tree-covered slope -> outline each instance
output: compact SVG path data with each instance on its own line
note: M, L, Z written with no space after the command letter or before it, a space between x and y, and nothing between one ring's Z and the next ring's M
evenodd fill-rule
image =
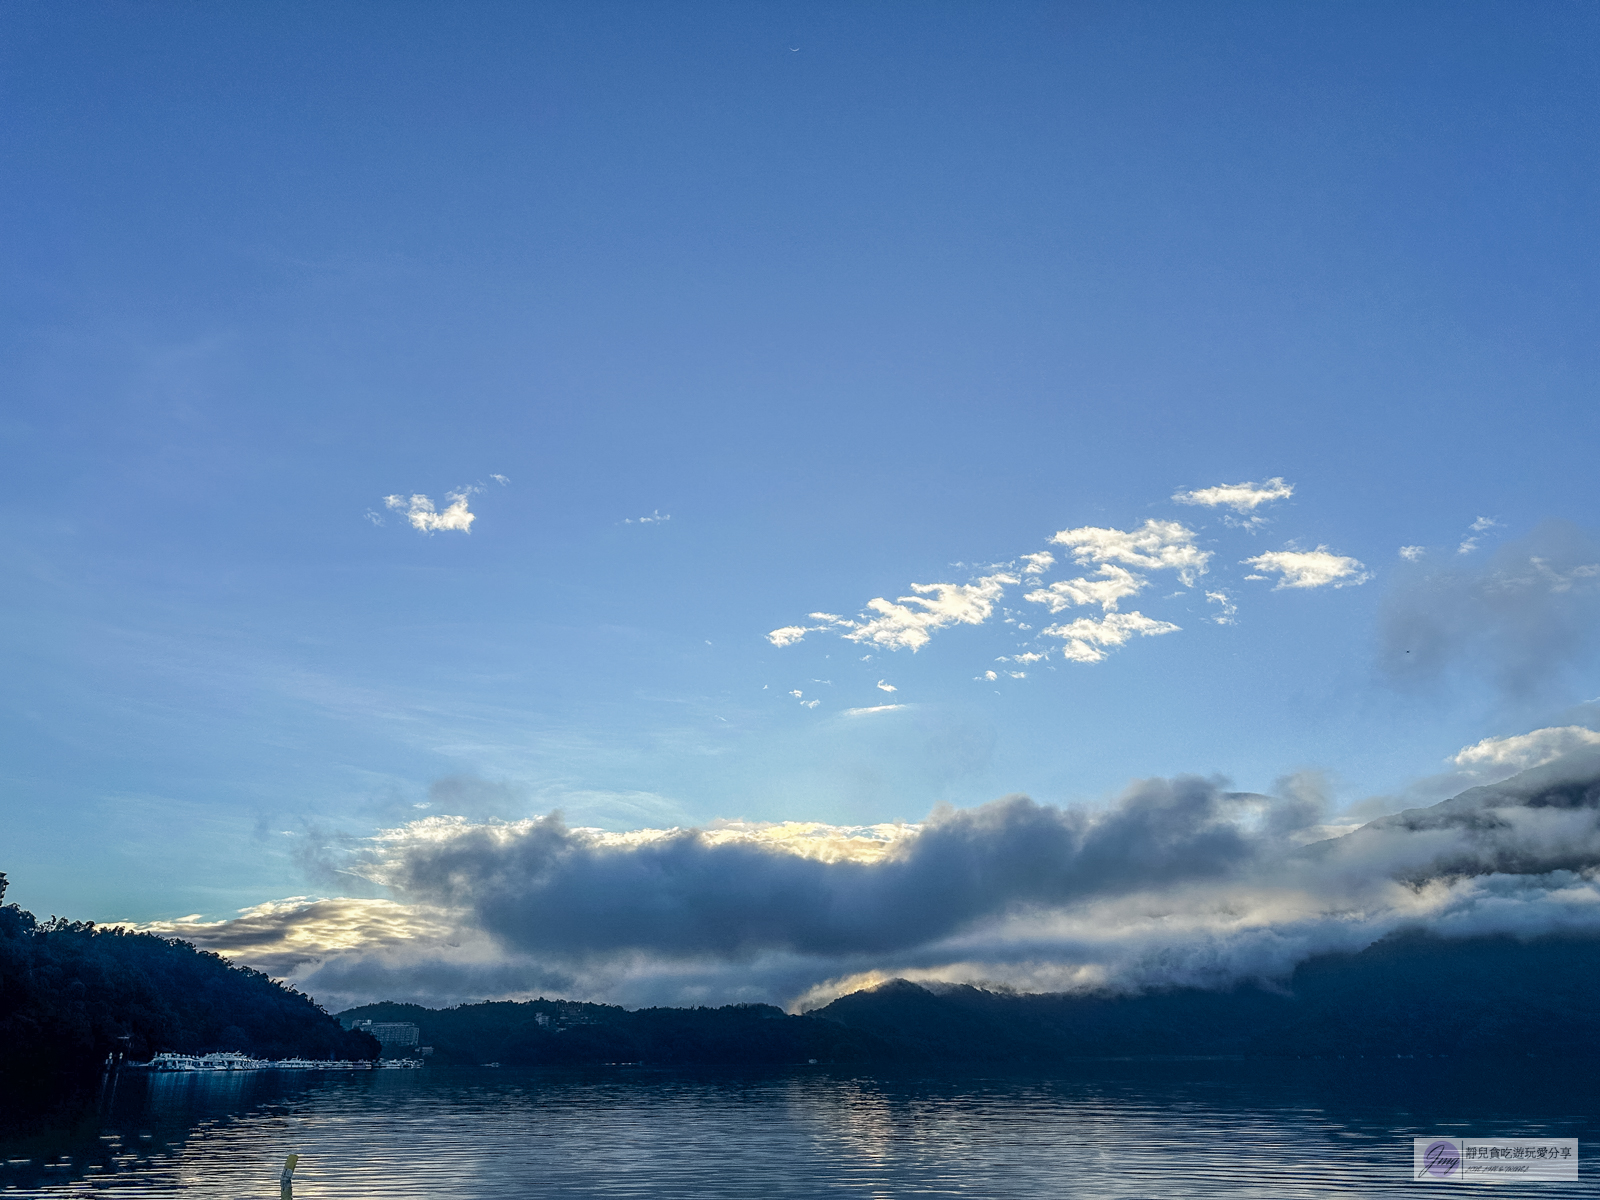
M270 977L174 939L63 920L40 921L14 904L0 907L0 1104L24 1105L68 1092L97 1076L109 1053L121 1052L140 1060L162 1051L240 1050L260 1057L373 1058L379 1046L369 1035L347 1032L310 998L273 982ZM0 900L5 892L5 876L0 872Z
M772 1006L638 1010L554 1000L484 1003L443 1010L388 1003L348 1010L340 1020L414 1021L438 1064L568 1065L637 1062L656 1065L693 1064L871 1063L1042 1064L1077 1057L1172 1055L1343 1056L1411 1055L1600 1057L1600 940L1581 938L1516 939L1502 936L1452 940L1412 932L1386 938L1358 953L1321 955L1302 964L1287 981L1243 984L1230 990L1168 989L1137 995L1021 994L969 986L924 986L900 980L846 996L806 1016L787 1016Z
M1386 938L1358 953L1322 955L1306 961L1282 984L1245 984L1224 992L1174 988L1132 996L1034 995L993 992L971 986L923 986L902 981L842 997L813 1015L875 1036L908 1056L926 1060L1027 1062L1078 1056L1246 1054L1271 1056L1514 1055L1600 1057L1600 939L1556 936L1523 941L1506 936L1448 940L1414 931Z
M893 1052L871 1035L835 1024L787 1015L774 1006L745 1004L711 1008L654 1008L631 1011L615 1006L542 999L528 1002L489 1002L439 1010L386 1002L340 1012L339 1020L409 1021L419 1025L422 1042L433 1047L432 1062L438 1065L476 1065L492 1061L508 1066L560 1066L636 1063L656 1065L714 1065L884 1061Z

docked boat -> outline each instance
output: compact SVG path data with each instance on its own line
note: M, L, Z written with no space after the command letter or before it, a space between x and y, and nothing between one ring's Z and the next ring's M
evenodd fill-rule
M208 1054L192 1055L172 1053L157 1054L148 1063L130 1062L126 1066L157 1072L211 1073L274 1070L315 1071L340 1070L371 1070L375 1064L369 1061L286 1059L270 1060L253 1058L236 1052L217 1052Z

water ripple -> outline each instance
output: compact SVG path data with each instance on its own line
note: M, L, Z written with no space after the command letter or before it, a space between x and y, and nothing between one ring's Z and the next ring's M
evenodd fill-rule
M540 1197L909 1197L1029 1197L1068 1195L1114 1200L1368 1196L1410 1192L1410 1137L1443 1132L1589 1137L1595 1096L1512 1075L1426 1075L1413 1068L1193 1063L1083 1066L1058 1076L872 1075L841 1071L545 1074L479 1070L437 1070L325 1079L163 1077L123 1080L102 1115L98 1139L0 1165L0 1197L95 1195L233 1200L278 1196L277 1173L289 1151L302 1155L293 1190L297 1200L378 1200L437 1196L463 1200ZM1585 1184L1532 1186L1541 1197L1600 1195Z

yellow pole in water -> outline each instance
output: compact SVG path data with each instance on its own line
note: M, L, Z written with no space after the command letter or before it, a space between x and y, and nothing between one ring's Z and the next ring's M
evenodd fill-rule
M287 1156L281 1176L281 1200L292 1200L293 1193L292 1188L292 1176L300 1156L296 1154L291 1154Z

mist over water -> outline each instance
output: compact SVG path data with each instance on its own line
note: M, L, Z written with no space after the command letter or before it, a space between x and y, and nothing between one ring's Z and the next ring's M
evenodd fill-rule
M1212 1060L1078 1063L1037 1075L996 1072L867 1073L824 1067L771 1071L534 1073L490 1069L428 1070L322 1080L270 1076L124 1078L99 1115L70 1132L6 1150L30 1161L0 1168L0 1190L21 1197L95 1193L214 1200L276 1196L284 1155L300 1153L293 1193L302 1200L437 1196L466 1200L551 1196L610 1197L889 1196L1306 1197L1410 1194L1410 1137L1433 1134L1574 1137L1593 1144L1600 1096L1592 1080L1540 1063L1421 1059L1251 1062ZM1600 1196L1600 1183L1539 1186L1540 1197ZM64 1153L71 1165L43 1166Z

